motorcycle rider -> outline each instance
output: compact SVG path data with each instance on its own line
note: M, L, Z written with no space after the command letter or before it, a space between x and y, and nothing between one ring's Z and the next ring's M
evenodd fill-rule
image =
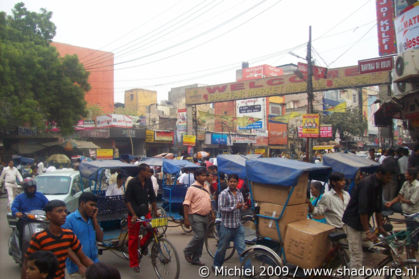
M24 193L19 194L14 200L11 208L13 216L19 218L16 226L18 230L19 236L19 243L21 248L22 240L22 236L24 225L29 221L25 218L21 218L25 215L23 214L34 210L43 210L45 206L48 202L48 199L41 193L36 191L36 181L32 178L25 178L23 181L22 186Z

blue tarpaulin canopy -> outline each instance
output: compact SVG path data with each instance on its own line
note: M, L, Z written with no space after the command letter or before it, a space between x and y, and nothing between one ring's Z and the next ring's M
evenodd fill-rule
M34 163L34 159L32 158L25 157L18 155L13 155L12 157L12 161L13 159L15 165L20 165L18 164L26 165L30 165Z
M97 179L99 171L106 169L119 169L123 171L125 175L136 176L138 173L138 166L122 162L118 160L97 160L93 161L82 161L79 166L80 173L82 177L85 177L89 179Z
M323 181L327 180L330 173L332 171L331 167L299 161L280 158L260 158L258 159L246 160L247 179L253 182L285 186L293 186L297 184L298 179L302 173L307 172L309 173L309 179L314 179Z
M186 160L175 160L163 159L163 172L165 173L172 174L176 174L180 172L182 168L195 169L201 167L197 165Z
M363 172L372 173L379 167L379 164L371 160L353 154L347 153L331 153L323 155L323 165L332 167L334 172L340 172L344 174L345 178L350 179L354 179L359 169Z
M217 158L217 163L218 171L221 172L228 174L236 174L242 179L246 179L246 162L247 158L241 155L230 155L227 154L223 155L218 155Z

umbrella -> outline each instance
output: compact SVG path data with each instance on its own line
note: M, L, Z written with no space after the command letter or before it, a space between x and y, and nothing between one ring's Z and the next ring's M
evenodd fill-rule
M210 153L204 151L200 151L196 153L196 158L199 159L205 158L210 156Z
M68 157L64 154L54 154L50 156L49 156L46 161L50 163L65 164L70 164L71 162L70 158Z

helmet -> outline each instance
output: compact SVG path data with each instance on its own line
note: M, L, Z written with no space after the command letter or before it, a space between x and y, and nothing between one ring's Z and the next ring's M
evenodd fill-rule
M36 189L36 181L32 178L25 178L23 181L22 186L25 194L29 197L33 197L35 195ZM29 193L28 190L29 187L35 187L35 191L33 193Z

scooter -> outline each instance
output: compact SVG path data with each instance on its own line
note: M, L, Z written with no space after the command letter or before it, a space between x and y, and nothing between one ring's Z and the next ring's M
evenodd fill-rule
M9 239L9 254L14 260L17 264L22 265L23 263L24 256L29 245L32 235L43 230L47 228L48 223L45 212L41 210L33 210L25 214L20 218L24 221L22 237L22 242L19 241L19 232L17 227L18 219L20 219L15 217L9 212L7 216L9 226L12 230ZM22 245L19 244L22 243Z

